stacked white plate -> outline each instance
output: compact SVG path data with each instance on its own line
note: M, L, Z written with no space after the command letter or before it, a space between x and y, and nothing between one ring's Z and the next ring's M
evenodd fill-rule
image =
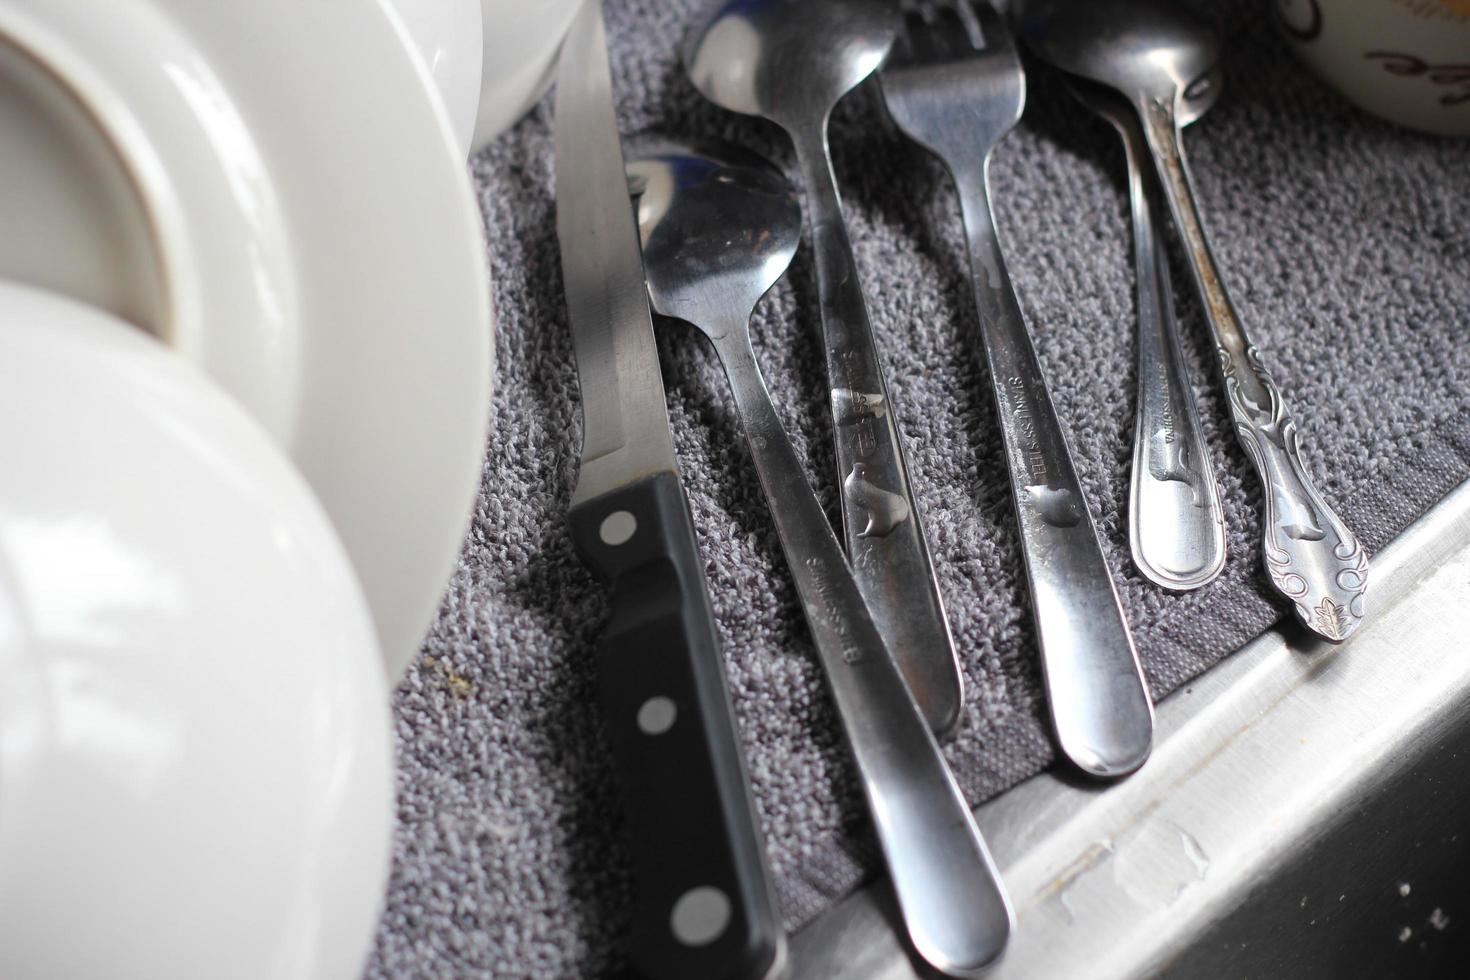
M531 4L493 0L0 0L0 444L10 476L0 488L0 976L350 977L361 970L386 878L393 788L385 690L417 652L457 556L480 476L490 405L492 319L481 220L464 167L468 149L511 121L539 96L576 0Z

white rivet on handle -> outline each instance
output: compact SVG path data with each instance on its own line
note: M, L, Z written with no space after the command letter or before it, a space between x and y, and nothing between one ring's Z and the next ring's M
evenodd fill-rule
M669 730L674 723L677 713L676 705L669 697L657 696L646 700L638 711L637 722L641 731L649 735L659 735Z
M618 510L608 515L600 525L599 534L602 541L609 546L619 546L630 540L637 531L637 520L633 514L624 510Z
M671 929L676 939L685 946L703 946L719 938L727 928L731 917L731 905L726 895L718 889L708 886L701 886L690 890L678 899L673 908L671 919Z

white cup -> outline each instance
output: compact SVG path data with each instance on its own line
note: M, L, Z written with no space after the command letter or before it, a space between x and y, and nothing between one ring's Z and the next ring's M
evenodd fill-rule
M439 95L455 137L466 154L470 152L481 98L483 57L482 49L481 0L389 0L387 7L395 12Z
M1470 135L1470 0L1273 0L1278 25L1299 57L1347 99L1363 109L1390 122L1431 133L1454 136Z
M583 0L482 0L484 54L481 101L474 136L474 147L478 149L515 121L536 103L550 84L562 40Z
M438 92L456 136L467 153L478 150L532 107L549 86L561 40L582 0L384 0L395 11Z

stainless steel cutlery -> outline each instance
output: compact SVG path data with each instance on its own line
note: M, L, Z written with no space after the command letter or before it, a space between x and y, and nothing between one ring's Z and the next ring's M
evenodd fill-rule
M1062 752L1083 771L1099 777L1117 777L1143 764L1152 747L1152 706L1125 617L1032 342L1009 279L991 209L986 170L990 151L1020 118L1025 98L1024 73L1007 29L993 9L982 3L973 6L915 5L908 9L904 34L881 78L884 101L898 128L945 163L958 189L986 358L999 414L1051 717Z
M1026 0L1020 5L1018 26L1026 42L1038 55L1065 71L1118 91L1137 114L1213 336L1239 440L1264 483L1263 561L1272 585L1290 601L1301 624L1328 641L1343 641L1362 623L1369 562L1362 546L1318 492L1301 457L1297 424L1230 298L1205 233L1180 139L1181 109L1191 88L1210 75L1219 58L1219 43L1212 30L1181 5L1163 0Z
M694 325L711 341L724 367L757 472L847 738L908 933L915 949L930 965L951 976L971 976L999 956L1011 929L1011 912L997 873L963 796L881 636L829 522L809 484L763 382L751 343L748 321L757 302L785 271L800 242L801 205L784 178L764 161L727 147L714 150L667 145L646 149L628 166L638 211L649 291L656 312Z
M630 957L635 970L649 978L763 978L779 966L784 945L724 681L722 658L691 520L674 457L640 251L616 124L600 2L585 3L565 40L558 76L555 112L557 227L582 400L583 447L570 515L573 539L584 560L610 587L612 612L598 652L603 718L623 791L635 878Z
M899 27L896 8L886 0L720 0L691 29L684 54L690 80L709 100L734 112L766 118L785 129L794 144L804 182L816 262L845 539L850 563L876 620L913 693L937 734L946 734L957 724L962 696L960 674L919 511L912 492L902 441L872 329L829 155L826 124L834 105L880 66Z
M693 529L675 463L650 311L694 325L716 348L849 746L909 937L919 957L947 976L975 976L1001 954L1014 921L1000 878L937 740L960 720L961 676L831 167L826 125L835 104L881 67L882 101L898 129L944 162L958 191L982 342L998 412L1052 724L1061 752L1086 774L1119 778L1145 763L1153 744L1153 706L1098 531L1009 276L991 205L988 159L1024 110L1026 81L1008 26L988 3L960 0L719 0L692 26L683 55L691 81L716 105L777 123L794 143L812 232L846 550L810 487L763 380L749 336L751 312L796 256L803 228L801 200L772 165L740 149L645 141L626 171L617 129L599 0L580 12L563 50L556 97L557 223L584 412L582 462L570 512L574 540L585 561L611 588L612 615L599 652L604 721L624 791L635 871L631 963L642 976L759 978L781 970L784 947L723 680L721 657ZM1310 630L1342 641L1362 620L1367 562L1362 548L1317 492L1300 457L1295 424L1226 294L1193 197L1178 132L1208 109L1220 92L1215 38L1175 5L1158 0L1015 0L1020 30L1039 55L1068 71L1074 95L1119 130L1127 154L1138 302L1138 396L1129 523L1134 561L1147 579L1171 591L1198 588L1218 576L1225 560L1224 518L1179 339L1160 219L1165 206L1180 234L1218 351L1237 432L1267 489L1264 558L1269 577Z

